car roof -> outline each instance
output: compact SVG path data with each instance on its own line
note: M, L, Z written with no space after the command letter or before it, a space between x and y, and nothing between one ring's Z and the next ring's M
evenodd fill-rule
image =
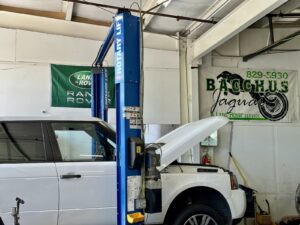
M93 117L79 116L73 117L75 116L31 116L21 117L15 116L17 117L0 117L0 122L3 121L15 122L20 121L79 121L96 122L103 122L101 119Z
M1 117L0 115L0 123L3 122L39 122L41 121L48 122L46 121L53 122L97 122L108 129L115 135L115 129L111 125L104 121L100 119L95 117L79 116L73 117L75 116L40 116L12 117Z

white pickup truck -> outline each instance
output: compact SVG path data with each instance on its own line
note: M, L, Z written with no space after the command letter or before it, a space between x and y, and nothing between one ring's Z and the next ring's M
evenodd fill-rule
M18 196L26 202L20 209L20 225L116 225L116 173L115 150L115 131L106 123L97 119L77 119L33 118L2 118L0 122L0 224L9 225L14 224L10 209L16 205L15 200ZM228 120L218 117L201 120L182 127L161 138L158 142L163 142L160 171L162 180L162 212L145 216L145 224L192 225L230 225L243 217L246 206L245 194L239 187L233 174L226 170L219 167L174 163L178 157L194 144L198 143L207 136L226 124Z

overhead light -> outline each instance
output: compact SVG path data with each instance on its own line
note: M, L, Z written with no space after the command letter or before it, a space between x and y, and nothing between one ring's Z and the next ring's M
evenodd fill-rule
M171 3L171 0L157 0L157 5L162 4L164 7L168 7L169 4ZM163 4L162 3L163 3Z

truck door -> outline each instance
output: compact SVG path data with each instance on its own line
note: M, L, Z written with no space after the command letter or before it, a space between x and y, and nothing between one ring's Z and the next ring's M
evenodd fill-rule
M23 199L26 203L20 207L20 223L23 225L52 225L57 224L58 212L58 183L57 174L52 154L45 127L41 122L1 122L0 125L0 216L5 225L14 224L11 214L11 208L16 206L16 197Z
M59 206L59 216L58 225L116 225L116 179L115 148L114 140L110 139L104 127L101 127L100 124L91 122L54 122L49 124L49 128L53 134L53 145L57 153L56 165L59 178L59 196L60 201Z

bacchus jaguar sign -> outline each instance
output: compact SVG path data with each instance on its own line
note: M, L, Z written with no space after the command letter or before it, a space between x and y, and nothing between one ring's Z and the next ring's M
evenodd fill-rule
M296 111L298 90L297 85L297 71L277 70L245 69L219 68L203 68L200 75L201 91L200 98L201 106L204 105L201 109L201 114L207 114L225 116L233 120L258 120L281 121L289 122L297 117L297 109Z
M51 65L52 85L52 106L57 107L66 107L87 108L91 108L91 76L92 76L90 67L78 66L55 65ZM113 109L114 106L114 67L107 67L108 79L108 106Z

